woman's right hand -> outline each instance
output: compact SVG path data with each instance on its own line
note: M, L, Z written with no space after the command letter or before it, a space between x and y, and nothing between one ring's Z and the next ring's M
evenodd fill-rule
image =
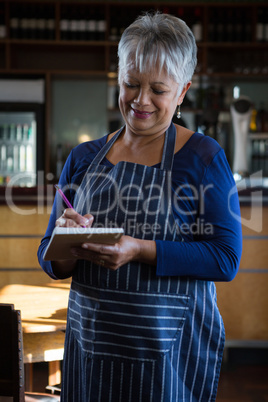
M94 219L91 214L87 214L83 216L78 213L72 208L67 208L60 217L56 220L55 225L58 227L83 227L87 228L91 227ZM71 260L59 260L51 262L53 271L58 279L62 279L69 278L72 274L75 268L77 259L76 261L75 257Z
M67 208L60 217L56 220L55 225L58 227L83 227L87 228L91 227L94 219L92 215L91 214L87 214L83 216L81 215L73 209L71 208Z

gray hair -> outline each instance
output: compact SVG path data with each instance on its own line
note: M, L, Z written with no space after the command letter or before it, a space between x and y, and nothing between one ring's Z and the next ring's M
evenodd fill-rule
M197 48L194 36L192 32L184 21L174 16L158 12L154 13L149 13L139 17L128 27L124 31L120 40L118 48L119 67L118 76L119 84L123 72L132 65L141 72L153 70L157 64L160 71L165 70L179 85L180 90L191 80L197 63Z

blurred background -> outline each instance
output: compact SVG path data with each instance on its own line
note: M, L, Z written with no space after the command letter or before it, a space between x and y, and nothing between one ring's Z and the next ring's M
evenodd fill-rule
M243 228L243 254L238 275L230 284L217 283L218 303L226 326L226 346L218 397L218 401L268 401L267 371L268 359L267 349L268 343L268 209L267 205L268 163L268 1L164 1L18 0L0 0L0 209L2 213L0 232L0 285L3 295L9 286L51 286L52 281L40 270L36 256L37 247L46 229L54 193L54 188L70 150L79 143L98 138L118 128L123 124L118 107L117 64L117 43L125 28L142 12L156 10L175 15L185 20L194 33L198 47L198 63L191 87L182 105L182 119L178 123L216 139L224 149L237 183L240 199ZM27 386L32 389L42 388L56 380L46 378L53 368L45 358L27 359ZM53 371L60 372L60 364Z

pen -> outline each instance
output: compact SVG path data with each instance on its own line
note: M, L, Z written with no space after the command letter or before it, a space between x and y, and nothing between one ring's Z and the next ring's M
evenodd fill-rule
M68 208L74 209L73 207L65 195L59 187L58 185L55 185L56 190L58 191L61 197L65 203ZM82 225L80 225L84 228L86 228L86 226Z
M61 197L65 203L68 208L72 208L73 210L73 206L70 203L66 196L65 195L59 187L58 185L55 185L55 187L59 193Z

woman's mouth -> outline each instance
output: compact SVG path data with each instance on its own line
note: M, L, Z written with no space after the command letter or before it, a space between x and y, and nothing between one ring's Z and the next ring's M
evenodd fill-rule
M145 119L149 118L152 114L152 112L143 111L136 109L131 108L132 110L132 112L136 118Z

